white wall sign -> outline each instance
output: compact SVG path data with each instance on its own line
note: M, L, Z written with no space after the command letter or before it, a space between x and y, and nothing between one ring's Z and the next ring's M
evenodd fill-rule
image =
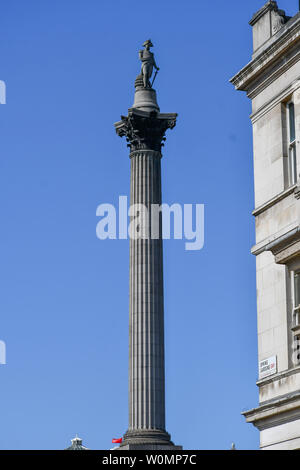
M273 356L271 357L266 359L259 362L259 379L261 379L268 376L276 373L277 371L277 356Z

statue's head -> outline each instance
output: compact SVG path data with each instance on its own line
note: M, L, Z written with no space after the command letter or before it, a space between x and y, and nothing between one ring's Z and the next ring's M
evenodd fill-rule
M151 49L149 48L154 46L153 45L150 39L149 39L143 43L143 45L147 50Z

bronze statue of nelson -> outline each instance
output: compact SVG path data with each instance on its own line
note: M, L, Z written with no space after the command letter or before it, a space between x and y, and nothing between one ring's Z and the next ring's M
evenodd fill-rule
M157 66L154 58L154 54L150 51L150 47L153 47L153 45L150 39L146 41L143 45L145 49L139 51L139 57L142 63L141 73L143 78L143 83L145 88L151 88L150 78L151 78L153 70L153 66L158 72L159 68L158 66Z

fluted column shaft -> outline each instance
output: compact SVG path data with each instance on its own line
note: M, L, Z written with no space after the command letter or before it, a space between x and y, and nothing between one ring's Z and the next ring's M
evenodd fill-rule
M134 204L143 204L148 213L148 231L141 228L140 236L130 237L130 304L129 327L129 426L119 449L164 449L175 448L165 428L165 381L164 348L164 311L163 278L162 217L160 213L154 217L154 236L151 225L152 205L161 205L161 148L165 139L165 131L175 126L177 113L157 113L157 104L155 109L150 111L133 108L129 109L128 116L121 116L121 121L115 123L116 132L121 137L125 136L130 148L131 168L131 209ZM154 89L142 89L143 100L148 93L153 102ZM138 217L135 207L133 211L133 218ZM140 217L138 223L144 224Z
M163 255L160 220L160 233L158 239L130 239L130 308L129 331L129 430L150 429L165 430L164 331L163 267ZM130 153L131 161L131 205L141 203L147 207L150 216L152 204L161 204L161 153L153 150L136 150ZM151 235L151 216L149 218L149 232Z

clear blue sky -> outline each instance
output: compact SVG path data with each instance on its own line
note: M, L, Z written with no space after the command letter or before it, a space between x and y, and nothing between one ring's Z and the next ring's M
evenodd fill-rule
M113 124L133 103L133 82L140 68L137 52L146 38L151 37L160 71L155 83L162 112L179 112L177 128L169 132L162 163L163 201L169 203L205 203L205 246L200 252L184 251L184 241L164 241L165 288L167 429L175 442L187 449L228 449L234 440L238 449L257 449L259 444L258 432L239 413L258 404L257 375L255 261L249 250L254 243L252 137L249 98L235 90L228 80L251 59L251 27L247 24L253 13L263 5L263 0L242 1L154 0L150 2L111 0L10 0L2 3L0 22L0 78L7 84L7 104L0 106L1 135L0 182L1 193L0 272L0 338L7 344L7 364L0 366L0 449L63 449L77 432L91 449L111 448L111 438L121 436L127 429L128 307L129 241L101 241L96 238L96 207L101 203L117 203L119 195L128 195L130 165L126 143L115 134ZM298 1L281 0L278 5L292 16L297 12Z

